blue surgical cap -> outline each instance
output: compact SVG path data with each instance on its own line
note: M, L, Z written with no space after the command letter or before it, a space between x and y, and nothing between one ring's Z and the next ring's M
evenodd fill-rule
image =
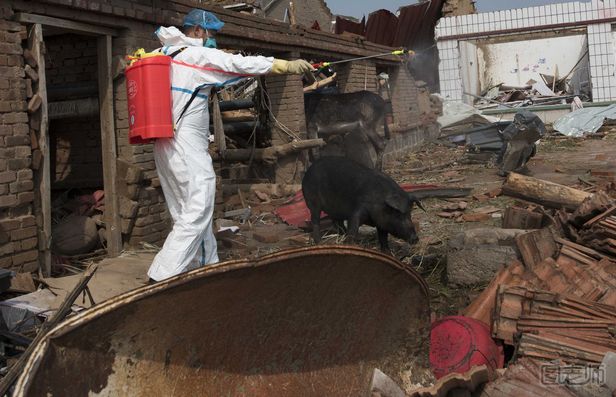
M199 26L206 30L219 31L224 25L224 23L218 19L215 15L207 11L199 9L193 9L185 16L183 24L185 26Z

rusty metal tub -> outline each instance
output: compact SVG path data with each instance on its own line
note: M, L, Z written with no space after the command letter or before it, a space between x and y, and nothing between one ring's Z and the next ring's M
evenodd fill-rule
M429 302L427 285L421 276L389 256L355 247L323 246L280 252L251 261L232 261L196 270L155 285L141 288L112 299L71 318L52 330L36 347L16 385L15 396L351 396L366 395L374 368L379 368L400 383L400 375L417 356L426 353L429 328Z

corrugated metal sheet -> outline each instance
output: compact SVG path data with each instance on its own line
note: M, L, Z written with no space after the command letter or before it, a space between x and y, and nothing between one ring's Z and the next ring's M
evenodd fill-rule
M442 10L445 0L437 0L433 1L425 1L400 8L398 17L386 9L381 9L371 13L366 24L354 22L340 17L336 18L336 34L341 34L345 31L365 36L370 42L396 47L404 47L419 50L431 47L434 43L434 30L437 22L442 16Z
M365 29L366 25L365 20L365 16L360 23L352 21L342 17L337 16L335 26L335 34L341 34L345 32L351 33L363 36Z
M437 22L442 16L442 10L445 0L435 0L433 1L426 1L400 8L399 20L395 37L394 46L410 48L417 50L428 48L434 44L434 30Z
M367 40L371 42L389 46L394 46L394 42L398 26L398 19L394 14L387 10L381 9L370 14L368 20L365 31L365 36Z

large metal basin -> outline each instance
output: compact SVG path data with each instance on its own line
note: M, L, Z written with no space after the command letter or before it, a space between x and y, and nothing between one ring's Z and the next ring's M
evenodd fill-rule
M399 375L421 356L426 355L429 329L429 302L427 285L419 275L391 257L356 247L334 247L320 246L276 253L253 261L232 261L193 271L155 285L138 289L107 301L68 320L51 331L36 348L16 386L15 396L357 396L366 394L374 368L379 368L400 383Z

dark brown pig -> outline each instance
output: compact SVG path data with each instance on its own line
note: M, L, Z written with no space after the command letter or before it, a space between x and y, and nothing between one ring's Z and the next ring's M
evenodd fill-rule
M359 227L364 224L376 226L381 249L388 252L388 233L406 241L412 245L418 241L415 228L411 220L411 211L414 203L419 203L413 196L406 192L392 179L382 172L368 168L343 157L323 157L315 162L307 171L302 182L303 193L307 206L311 213L311 221L313 228L313 237L316 243L320 243L320 211L327 213L332 220L338 224L346 220L348 224L348 236L354 241L357 237Z

